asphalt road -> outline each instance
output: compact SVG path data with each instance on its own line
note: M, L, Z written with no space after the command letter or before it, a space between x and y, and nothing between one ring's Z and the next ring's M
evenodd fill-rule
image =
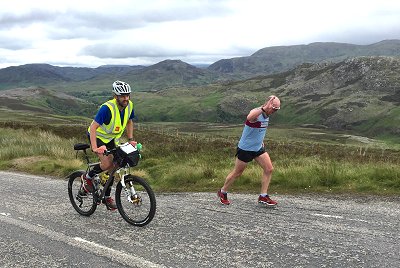
M91 217L80 216L69 203L66 180L4 172L0 172L1 193L0 222L0 267L74 267L78 266L99 267L372 267L400 267L400 198L356 198L305 196L274 196L279 203L279 208L271 209L257 206L255 195L230 194L231 206L222 206L217 200L216 193L174 194L157 194L157 212L153 221L146 227L134 227L125 222L117 211L111 212L101 205Z

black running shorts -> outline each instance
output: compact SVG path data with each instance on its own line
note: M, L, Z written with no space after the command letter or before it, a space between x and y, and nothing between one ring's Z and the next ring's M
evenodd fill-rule
M265 153L265 151L263 147L258 151L249 151L243 150L238 147L237 149L236 156L238 159L242 161L247 163L252 161L255 158Z

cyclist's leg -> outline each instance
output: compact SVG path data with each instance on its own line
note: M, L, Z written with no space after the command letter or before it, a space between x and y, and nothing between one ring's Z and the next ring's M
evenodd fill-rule
M113 159L112 155L107 155L109 156L103 155L98 155L98 156L100 160L100 169L102 170L96 174L103 172L102 171L111 170L113 166Z
M108 209L113 210L118 209L114 200L111 196L112 185L113 181L112 182L106 190L104 194L103 204L104 203L106 204ZM111 154L107 156L103 155L99 156L99 157L101 161L103 170L108 170L110 173L114 166L113 161L113 155ZM108 150L115 148L115 141L113 140L106 144L105 144Z
M88 173L88 177L91 178L97 174L109 169L112 167L112 155L108 156L106 156L102 154L97 154L99 158L100 162L100 164L98 167L97 165ZM114 140L106 144L101 140L97 138L96 141L98 147L105 145L107 148L108 149L115 148L115 145ZM91 145L90 141L90 138L88 135L89 142Z
M113 157L111 154L107 156L103 155L99 156L100 160L102 164L102 169L105 170L111 171L114 166L113 163ZM108 150L113 149L116 147L115 141L114 139L109 142L110 143L105 144L105 145ZM105 193L105 197L110 197L112 186L112 184L111 183Z

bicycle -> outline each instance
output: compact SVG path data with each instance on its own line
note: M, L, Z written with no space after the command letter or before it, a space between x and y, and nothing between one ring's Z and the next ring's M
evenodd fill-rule
M104 194L114 181L118 181L115 191L115 200L117 208L123 219L132 225L141 227L150 223L155 216L156 208L156 200L154 192L148 183L142 178L129 173L129 168L137 165L141 155L139 146L135 147L128 143L122 144L113 149L104 151L105 156L111 154L114 156L114 167L110 172L108 177L106 171L93 178L93 192L86 192L83 187L82 175L91 170L94 166L99 164L99 162L94 163L90 161L88 154L86 150L90 148L90 144L81 143L73 145L77 155L81 151L83 151L87 164L87 170L78 170L73 172L67 177L68 181L68 192L71 204L78 213L84 216L89 216L93 214L98 206L105 198Z

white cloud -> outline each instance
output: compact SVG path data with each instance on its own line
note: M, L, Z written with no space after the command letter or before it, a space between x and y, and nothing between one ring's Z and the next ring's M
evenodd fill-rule
M13 1L0 1L0 67L36 62L50 63L56 65L90 66L94 67L105 64L152 64L165 59L180 59L189 63L211 63L223 58L251 55L259 49L270 46L306 44L313 42L342 42L360 44L368 44L386 39L400 39L400 2L391 0L346 0L328 1L306 0L299 1L285 0L278 1L266 0L217 0L213 1L189 0L103 0L93 1L61 0L57 1L49 0L15 0Z

